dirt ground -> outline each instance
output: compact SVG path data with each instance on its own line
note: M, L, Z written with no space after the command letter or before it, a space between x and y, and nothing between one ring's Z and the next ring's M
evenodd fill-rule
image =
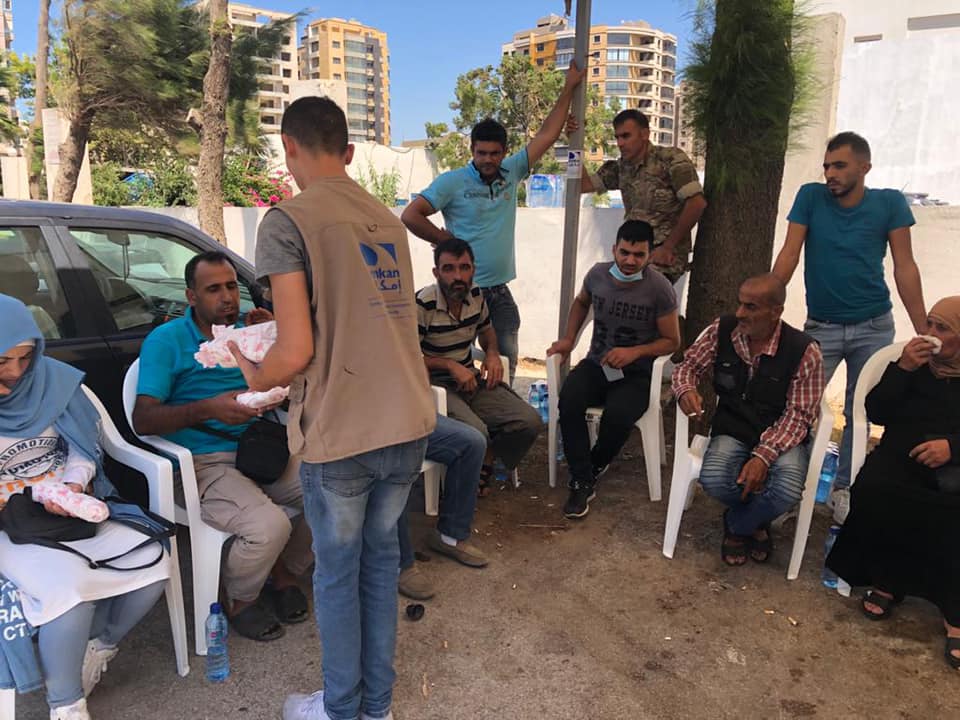
M399 620L395 709L396 720L582 720L713 718L960 718L960 678L943 660L943 631L938 612L927 603L909 598L888 622L871 622L859 614L857 601L824 589L819 580L828 512L818 505L801 575L793 583L784 579L795 527L790 522L776 535L777 546L769 564L729 568L720 560L720 506L701 494L685 515L674 560L660 553L667 502L649 502L637 435L601 482L588 518L567 522L560 513L566 490L548 488L544 435L520 468L521 488L503 487L478 503L475 540L493 558L488 569L474 570L424 552L422 567L439 590L419 622ZM229 639L233 675L219 687L205 682L202 659L191 655L191 674L177 678L163 601L131 635L89 702L95 720L188 719L276 719L287 692L316 690L320 683L320 650L313 621L289 628L284 639L263 645L235 637ZM19 698L17 720L39 720L48 716L41 695ZM418 548L432 520L416 512L412 518ZM667 410L668 458L672 457L672 410ZM181 536L181 561L189 557L187 538ZM669 498L669 471L663 469L664 497Z

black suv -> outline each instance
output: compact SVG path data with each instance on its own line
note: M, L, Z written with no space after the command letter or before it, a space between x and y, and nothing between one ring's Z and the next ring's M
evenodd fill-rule
M190 257L210 249L228 252L240 275L241 314L261 303L262 297L251 265L190 224L156 213L115 208L23 201L0 201L0 292L19 298L30 308L46 339L47 354L84 370L87 384L101 398L117 425L128 438L132 436L124 418L121 402L121 389L125 371L137 357L144 337L157 325L184 314L187 306L183 270Z

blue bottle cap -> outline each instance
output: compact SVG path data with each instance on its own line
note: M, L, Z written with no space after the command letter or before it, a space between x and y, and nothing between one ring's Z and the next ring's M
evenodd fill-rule
M215 602L210 604L210 614L222 614L222 607L219 602Z

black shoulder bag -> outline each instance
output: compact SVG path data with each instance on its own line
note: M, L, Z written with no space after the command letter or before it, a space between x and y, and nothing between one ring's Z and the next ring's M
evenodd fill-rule
M239 436L211 428L203 424L193 425L192 429L225 439L237 442L235 467L238 471L260 485L268 485L274 483L283 473L289 461L289 450L285 425L279 422L279 417L274 413L276 421L261 417L250 424Z
M96 534L97 524L79 518L62 516L48 513L43 506L32 499L32 491L29 487L10 497L6 505L0 513L0 525L14 544L34 544L71 553L83 559L91 569L105 568L120 571L132 571L144 569L154 566L163 558L165 549L169 551L169 538L176 534L176 526L164 518L118 497L105 498L110 510L110 520L131 528L145 535L145 540L116 556L95 560L65 543L91 538ZM160 546L158 555L150 561L136 566L118 566L113 563L129 554L155 543Z

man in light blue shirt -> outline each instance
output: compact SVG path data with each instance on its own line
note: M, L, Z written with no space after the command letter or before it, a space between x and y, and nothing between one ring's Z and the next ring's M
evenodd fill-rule
M834 514L839 523L845 519L850 481L853 395L860 370L873 353L894 341L891 295L884 279L883 260L889 245L897 288L917 334L926 332L926 315L919 272L912 253L910 228L915 220L900 190L866 188L865 177L872 165L868 141L853 132L842 132L828 142L823 167L826 184L812 183L801 186L788 217L789 224L785 243L774 264L773 273L788 284L804 249L804 277L809 315L803 329L820 343L826 383L842 361L846 362L847 374L844 413L845 420L839 467L835 483Z
M475 283L482 289L495 331L500 352L509 359L511 385L515 374L518 358L519 312L507 284L516 277L515 254L515 232L517 188L544 154L555 143L564 127L574 90L585 74L571 61L561 94L539 131L522 150L506 158L507 133L502 124L489 118L478 123L471 132L472 161L468 165L442 174L407 206L401 217L409 231L434 245L446 239L456 237L470 243L476 259ZM439 211L443 213L445 227L437 227L428 217Z

